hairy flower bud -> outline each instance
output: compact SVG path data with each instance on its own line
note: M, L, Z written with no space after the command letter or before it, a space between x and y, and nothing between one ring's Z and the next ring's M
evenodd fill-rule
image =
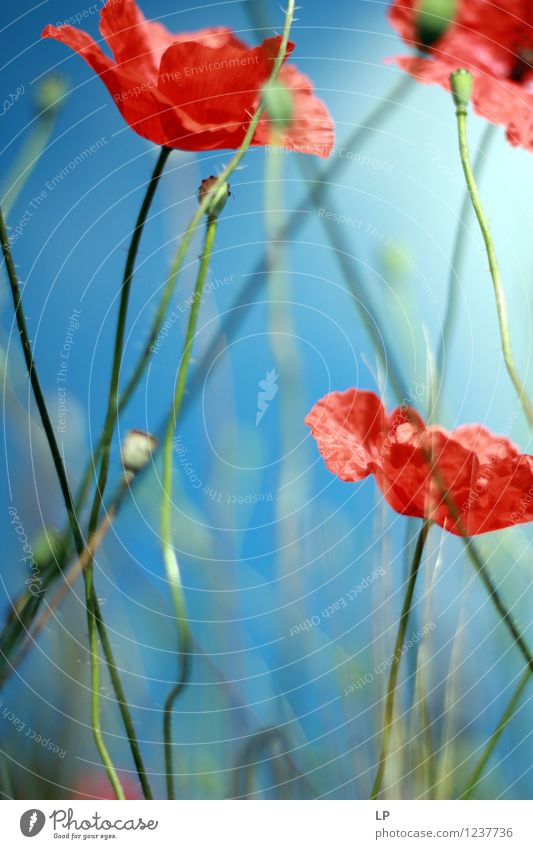
M135 475L144 468L149 461L157 445L157 439L154 435L142 430L132 429L127 431L121 447L122 460L125 471L131 476Z
M200 204L208 195L210 200L205 213L210 217L218 217L222 211L231 193L230 187L227 182L223 182L217 185L218 178L213 175L202 181L198 191L198 200Z

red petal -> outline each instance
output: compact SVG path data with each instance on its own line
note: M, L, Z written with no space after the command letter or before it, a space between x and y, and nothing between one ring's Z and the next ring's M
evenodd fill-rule
M473 73L475 81L472 99L476 112L495 124L506 126L509 141L533 151L533 95L529 89L532 81L532 75L525 62L519 79L514 79L519 59L519 50L533 47L533 4L527 0L511 0L489 3L484 0L463 0L458 3L456 20L432 48L427 58L400 58L397 63L421 82L436 83L449 90L449 74L459 67L465 67ZM410 0L396 0L389 13L391 23L408 43L416 44L416 17L418 4Z
M88 65L98 74L102 76L108 72L114 67L112 60L103 53L101 49L95 42L90 35L69 25L65 25L58 27L47 25L42 32L42 38L53 38L68 46L77 53L84 58ZM110 84L114 85L116 79L112 73L110 76Z
M328 468L344 481L358 481L373 472L387 501L396 512L421 518L428 517L444 528L456 534L474 535L533 520L533 457L521 454L507 437L495 435L481 425L467 425L450 432L438 426L426 427L416 411L403 405L386 416L379 398L372 393L352 389L342 393L332 393L316 403L306 419Z
M163 55L160 68L159 89L177 109L176 117L177 133L174 129L172 113L167 116L167 132L181 138L184 126L190 131L189 149L206 149L206 134L215 133L217 141L216 147L236 147L241 143L251 116L256 109L259 89L272 73L273 62L279 51L281 39L277 37L265 40L261 46L249 49L233 43L222 47L215 47L195 41L173 44Z
M103 8L101 14L100 30L112 51L117 63L126 64L134 63L137 75L157 76L163 54L173 43L196 41L212 47L221 47L239 42L228 28L207 28L194 33L174 34L159 22L147 20L134 0L109 0Z
M380 400L374 393L355 389L350 389L344 392L335 392L327 395L316 403L304 421L309 426L329 470L345 481L359 481L375 471L378 454L378 445L383 430L384 410Z
M88 34L66 25L59 27L47 26L43 32L43 37L53 38L68 46L80 55L100 77L106 86L127 123L142 136L157 144L166 145L168 140L166 133L161 123L161 116L168 109L168 105L161 99L156 87L130 73L124 68L120 68L111 61Z
M293 102L293 115L289 126L285 131L279 144L288 149L298 152L317 155L324 158L329 156L334 144L334 124L324 103L314 95L313 87L308 77L298 71L294 65L286 65L280 70L279 81L285 85L291 93ZM263 116L254 137L253 143L257 145L265 145L272 142L271 128L267 117Z

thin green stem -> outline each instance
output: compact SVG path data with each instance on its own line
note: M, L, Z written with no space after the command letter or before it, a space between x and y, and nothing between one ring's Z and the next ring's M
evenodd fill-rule
M105 419L99 448L100 466L98 480L89 522L89 537L93 534L97 527L108 475L111 444L119 407L118 393L127 317L135 264L141 238L148 214L161 176L168 158L171 152L170 148L162 147L146 191L137 219L128 251L123 278L113 353L112 368Z
M98 643L98 632L94 601L94 591L92 577L92 572L84 571L86 609L89 634L90 667L91 671L91 720L94 737L100 756L105 767L116 797L121 800L125 799L125 794L104 742L101 725L100 712L100 689Z
M459 146L461 161L470 197L480 227L486 250L494 291L499 324L502 353L508 373L519 399L530 427L533 429L533 407L515 365L512 350L505 298L501 277L489 224L485 213L470 160L467 133L467 115L466 108L458 107L456 111Z
M183 607L183 617L178 620L179 636L179 655L180 661L178 679L166 697L164 706L163 723L164 754L167 797L170 801L175 798L172 733L172 724L175 702L185 687L189 679L191 664L191 641L190 632L186 620L186 611Z
M533 672L533 656L526 641L521 633L510 612L506 607L493 582L477 549L468 537L465 541L468 553L473 564L488 592L492 602L496 609L500 617L507 627L513 639L523 656L529 668L530 672Z
M496 728L490 738L479 760L471 774L467 782L466 788L459 798L462 799L470 799L478 784L484 769L502 734L517 708L523 693L531 677L531 670L528 668L521 678L519 683L506 708Z
M466 189L464 196L457 225L449 273L446 305L441 336L436 357L436 373L440 383L439 391L442 391L444 379L444 362L450 342L457 314L458 297L463 269L467 243L466 235L468 231L466 224L471 206L470 192ZM496 134L496 126L487 122L476 156L473 167L474 180L478 186L487 163L489 148Z
M69 526L79 554L84 549L82 533L79 527L65 470L61 453L55 435L37 373L23 309L20 287L12 255L7 232L2 211L0 207L0 237L14 306L16 322L22 346L25 362L33 392L45 433L67 511Z
M88 537L90 540L97 530L109 469L111 444L118 414L118 395L120 375L129 302L137 255L144 227L164 168L171 152L170 148L162 147L152 173L136 222L128 251L122 283L113 354L111 375L106 412L102 436L99 443L100 468L89 520ZM134 729L129 708L116 666L113 662L109 662L112 657L111 648L100 612L97 608L96 597L92 592L91 599L94 617L108 664L111 679L125 727L133 757L145 796L149 799L153 798L146 775ZM93 557L84 571L85 580L92 585L94 580L93 569Z
M51 137L55 126L59 111L57 107L40 114L35 120L35 124L21 147L10 173L5 182L6 190L2 203L5 217L9 220L10 212L17 201L21 192L35 168Z
M20 288L2 212L0 207L0 235L15 311L15 316L30 381L54 464L67 511L70 527L78 556L82 555L84 548L83 538L78 522L63 461L47 409L36 368L23 310ZM96 625L94 612L92 582L86 583L86 595L91 665L91 683L92 689L91 708L93 731L96 745L112 786L118 798L124 798L121 784L104 742L99 719L99 696L98 661L96 635Z
M431 520L424 520L417 540L406 592L403 603L389 675L385 705L381 747L377 772L370 796L371 799L376 799L380 792L384 776L394 715L394 705L400 662L402 656L406 633L418 574L422 559L424 547L431 524Z
M168 799L174 799L174 783L172 757L172 711L175 700L185 687L190 667L189 649L190 639L179 567L172 540L172 475L173 436L183 401L203 289L209 266L217 229L217 217L208 217L205 239L190 311L181 360L179 365L173 402L164 437L163 450L162 496L160 525L162 552L176 615L180 637L181 649L180 673L178 681L169 694L165 702L163 727L167 791Z

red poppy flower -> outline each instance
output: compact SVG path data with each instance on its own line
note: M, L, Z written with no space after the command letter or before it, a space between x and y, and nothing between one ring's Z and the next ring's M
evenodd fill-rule
M402 57L397 59L400 66L422 82L439 84L449 89L449 74L462 66L471 71L475 79L472 101L476 112L492 122L506 127L508 141L533 151L533 3L529 0L457 0L454 20L424 57ZM409 45L418 46L416 24L419 5L418 0L395 0L389 11L390 22Z
M464 425L450 432L439 426L426 426L416 411L404 405L387 414L380 399L372 392L350 389L327 395L312 408L306 420L329 470L343 481L359 481L373 473L389 505L398 513L421 518L428 517L447 530L460 535L474 535L533 520L533 457L521 454L506 437L495 435L480 425ZM450 511L450 499L458 512ZM437 485L435 468L440 479Z
M235 149L241 145L251 117L258 105L260 88L269 79L281 42L281 37L265 39L259 47L249 48L228 29L216 27L176 36L159 23L146 20L134 0L109 0L101 11L100 30L115 59L108 57L88 34L70 26L46 26L42 37L55 38L79 53L104 82L125 120L137 133L157 144L192 151L230 148ZM314 96L311 82L293 67L283 66L278 80L289 88L293 97L293 116L282 141L286 148L328 156L333 144L333 125L325 105ZM251 144L266 145L270 139L268 119L263 115ZM289 43L287 53L295 46Z

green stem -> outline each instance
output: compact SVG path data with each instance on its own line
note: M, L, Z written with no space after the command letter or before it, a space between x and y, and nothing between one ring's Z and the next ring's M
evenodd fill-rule
M48 112L44 112L35 119L35 126L22 146L9 175L5 181L6 191L2 203L4 214L8 220L11 211L38 162L52 135L55 125L58 112L57 108Z
M467 242L466 238L467 232L466 224L471 204L470 195L468 189L464 195L456 231L448 281L447 300L443 323L442 333L436 357L436 373L440 382L440 392L443 388L444 359L446 355L457 314L458 297L464 262ZM473 166L474 178L478 186L487 161L488 152L497 130L495 125L487 123Z
M511 345L505 297L501 277L489 224L482 203L470 161L467 134L467 113L466 106L456 108L457 125L460 155L463 169L471 201L480 227L486 250L494 291L499 324L502 353L508 373L530 426L533 430L533 407L515 365Z
M100 717L100 699L99 694L100 690L97 622L94 601L94 591L92 574L84 570L86 610L88 623L91 679L91 721L95 740L100 756L105 767L110 781L117 799L124 800L125 796L123 789L104 742Z
M167 793L167 798L172 801L175 797L173 757L172 734L172 724L174 703L185 687L189 679L191 663L191 643L190 632L187 625L185 607L183 607L183 617L178 620L178 626L180 634L179 649L180 662L178 679L165 699L163 721L164 756Z
M164 168L171 152L170 148L162 147L149 182L135 225L127 256L123 278L113 354L112 368L104 426L99 445L100 466L97 484L89 519L88 536L90 540L97 529L109 470L111 444L118 413L118 391L129 302L138 249L149 211ZM95 594L91 594L92 609L108 665L111 679L145 797L149 799L153 798L146 775L134 729L129 708L112 655L112 651L97 604ZM87 582L93 585L93 559L91 558L84 572Z
M63 461L48 412L38 377L23 310L20 288L2 212L0 207L0 235L15 311L15 316L30 381L54 464L67 511L68 519L78 556L82 555L84 548L83 538L78 522ZM118 798L124 798L121 784L104 742L99 720L98 661L96 639L96 626L94 614L94 606L91 601L92 593L92 582L86 583L86 595L91 665L91 680L92 692L91 707L93 731L96 745L112 786Z
M464 542L471 561L487 590L490 598L500 617L507 627L515 643L519 649L527 664L530 672L533 672L533 656L524 638L514 620L511 613L506 607L498 591L486 569L485 565L479 553L470 538L465 538Z
M462 799L469 799L475 790L485 767L498 741L517 708L523 693L531 677L531 670L528 668L521 678L519 683L504 712L495 730L491 736L476 766L468 779L466 788L459 798Z
M22 346L25 362L33 392L47 440L67 511L69 526L79 554L84 548L82 535L78 524L68 481L61 453L55 435L37 373L23 309L19 282L10 248L8 236L1 207L0 210L0 237L14 306L16 322Z
M162 497L160 527L162 549L166 572L172 595L182 646L180 675L178 681L167 697L164 710L164 742L167 792L169 800L174 798L174 781L173 777L171 723L174 702L185 686L190 666L189 657L190 636L188 628L179 567L172 540L172 471L173 437L183 400L203 289L215 240L217 225L217 217L208 217L204 244L199 267L177 379L173 402L163 442L163 454Z
M170 148L162 147L151 177L144 199L139 212L127 256L123 278L113 353L112 368L105 419L99 448L100 466L98 480L89 522L89 538L93 534L97 527L108 475L111 444L119 407L118 393L128 309L135 264L139 246L144 227L158 184L168 158L171 152Z
M430 520L424 520L422 527L419 534L414 554L406 592L403 603L389 676L385 705L381 747L377 772L370 796L371 799L376 799L380 792L384 776L388 753L394 713L394 703L400 663L413 599L416 582L422 558L424 547L431 524Z

